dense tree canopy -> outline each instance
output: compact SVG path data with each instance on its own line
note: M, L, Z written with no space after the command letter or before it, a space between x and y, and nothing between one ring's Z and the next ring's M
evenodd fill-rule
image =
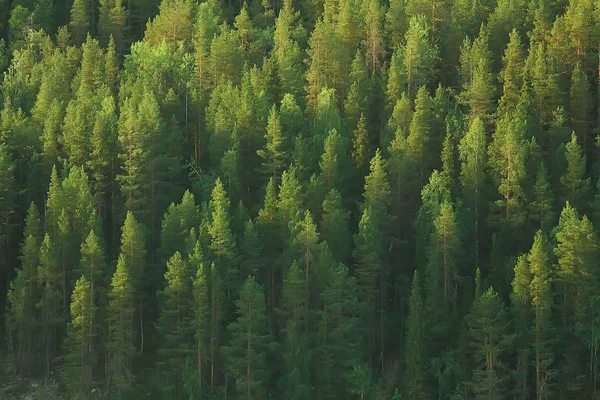
M600 280L600 91L600 5L590 0L303 0L195 1L187 0L0 0L0 305L6 317L0 319L1 398L20 398L28 380L37 380L42 398L383 400L392 399L599 399Z

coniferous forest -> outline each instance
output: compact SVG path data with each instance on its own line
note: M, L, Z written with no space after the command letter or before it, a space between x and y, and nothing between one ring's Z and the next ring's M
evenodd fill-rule
M15 399L35 386L37 399L455 400L600 399L600 2L589 0L177 0L0 0L0 289L0 398Z

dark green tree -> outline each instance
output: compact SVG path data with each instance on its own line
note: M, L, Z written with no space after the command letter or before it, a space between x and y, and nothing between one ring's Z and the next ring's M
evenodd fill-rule
M411 295L409 301L409 311L407 323L407 336L405 344L405 348L403 380L407 398L413 400L428 399L426 384L426 370L427 359L424 351L425 345L424 341L426 325L424 305L422 298L421 289L418 272L414 271L411 287Z
M264 292L262 286L256 282L255 277L248 277L245 282L240 292L240 298L236 303L238 316L236 321L228 325L228 330L231 335L230 345L223 348L227 361L227 365L238 383L236 385L239 393L245 393L244 397L248 400L258 397L264 390L264 383L269 377L269 371L267 367L267 351L271 340L268 331L268 322Z
M160 316L157 323L156 330L161 339L159 348L157 352L159 360L157 364L161 378L161 390L167 396L179 396L182 390L180 383L182 379L180 375L180 367L188 357L194 355L193 339L192 310L192 276L189 270L189 265L177 251L167 262L167 271L165 275L166 287L158 294L161 299Z
M66 385L74 395L83 395L90 392L94 381L93 372L98 356L95 343L98 332L98 321L96 320L97 308L94 301L90 302L92 291L90 283L84 275L76 282L71 301L71 321L67 328L67 337L64 345L66 353L65 362L65 369L63 377Z

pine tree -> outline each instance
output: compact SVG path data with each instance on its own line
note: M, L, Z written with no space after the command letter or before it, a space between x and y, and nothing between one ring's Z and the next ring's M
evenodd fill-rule
M115 155L117 142L117 125L116 106L113 98L109 96L102 101L101 109L96 115L92 130L91 149L90 159L87 161L86 165L90 172L90 176L94 181L93 186L100 217L105 217L109 212L111 203L114 203L116 194L113 181L116 174L116 159Z
M278 112L274 105L271 109L268 120L266 136L265 134L266 143L263 149L256 152L263 160L262 167L262 171L266 176L275 178L275 182L277 182L281 173L287 167L287 156L286 152L288 145L286 142L286 138L282 131Z
M70 19L69 23L72 36L76 44L82 44L85 40L88 33L90 23L89 22L88 12L87 9L88 5L85 0L74 0L73 4L71 8Z
M108 354L107 367L109 372L107 384L116 388L120 395L132 385L133 375L131 368L131 362L135 351L133 344L133 319L135 311L133 294L134 286L131 271L124 254L120 254L116 269L112 278L111 285L108 295L108 310L107 314L108 332L108 337L106 344Z
M86 278L86 281L89 286L89 290L88 307L92 307L96 302L97 295L101 288L101 284L103 280L106 267L104 250L101 241L92 229L86 239L81 245L81 258L78 269L75 267L74 274Z
M366 317L369 322L370 327L367 332L369 340L369 351L373 351L375 344L375 313L378 307L382 313L385 294L383 290L385 284L386 270L384 262L382 258L385 246L384 238L377 221L377 215L374 211L373 206L368 206L364 211L360 220L358 232L355 236L354 241L355 245L353 253L353 257L355 261L355 273L362 296L361 300L369 306L369 311Z
M17 195L15 175L15 165L6 145L0 143L0 242L2 249L0 253L2 256L2 275L4 278L4 287L7 287L11 277L11 272L7 263L11 257L10 250L12 246L12 234L15 227L12 220L16 205Z
M584 178L586 171L586 157L577 141L576 133L573 133L570 141L566 145L566 153L567 169L561 177L560 181L562 185L562 202L568 202L580 211L584 211L587 209L586 204L587 197L590 187L590 178Z
M194 354L193 349L192 304L192 281L188 264L178 251L167 261L167 271L165 275L166 287L158 294L161 299L160 315L156 327L158 335L161 339L160 346L157 352L159 360L157 365L162 379L161 390L168 396L178 397L182 391L181 384L180 367L188 357Z
M530 265L526 255L521 255L517 260L514 270L514 277L512 281L512 292L510 296L511 302L511 310L514 323L515 340L516 346L515 352L517 357L517 367L514 372L515 380L515 392L520 397L526 396L529 391L529 366L531 363L531 351L530 347L531 339L531 327L532 317L530 287L531 277Z
M590 112L591 101L590 94L590 89L586 73L576 66L571 75L570 100L570 109L571 125L576 133L582 145L584 154L588 154L588 147L590 144L589 134Z
M302 95L303 83L301 78L304 74L301 51L298 41L304 39L305 33L304 29L299 22L300 17L300 13L294 10L292 1L288 0L284 0L283 6L279 13L275 23L274 42L274 53L276 54L278 75L282 93L291 95L295 97Z
M406 5L404 1L396 0L392 0L386 13L384 25L390 47L394 50L398 49L402 44L407 26L407 19Z
M383 41L383 26L384 10L378 0L370 0L362 6L366 9L365 22L365 51L368 67L370 72L373 73L377 72L380 66L383 56L385 56L385 49Z
M266 278L265 274L264 261L263 255L264 255L263 245L260 238L256 225L251 219L248 219L245 224L240 247L241 256L242 260L240 272L240 276L254 275L262 278Z
M532 278L529 289L531 296L531 301L534 314L531 330L534 336L533 341L533 349L537 399L547 399L552 397L556 372L553 366L554 357L553 338L554 333L552 318L553 296L551 285L551 266L549 256L549 246L541 231L537 232L528 259Z
M411 98L417 93L417 89L428 84L435 75L439 52L438 47L430 40L430 28L424 16L420 15L411 17L408 29L405 36L405 44L402 49L404 54L404 65L407 87L408 97Z
M188 189L184 194L179 204L172 203L169 207L163 218L161 233L161 246L157 251L161 258L165 261L177 252L184 253L186 250L185 243L189 236L192 229L197 228L200 223L200 213L193 194Z
M39 262L39 253L40 237L34 235L35 214L37 210L32 202L25 229L25 238L21 246L21 266L17 271L16 276L11 282L7 296L8 307L7 318L7 325L8 341L12 350L17 373L27 375L31 373L35 343L33 339L35 332L35 307L39 291L36 274ZM37 222L39 225L39 213Z
M39 310L44 356L45 375L48 377L50 373L50 363L54 358L58 342L58 327L62 324L63 318L61 306L61 297L60 284L62 281L62 273L58 265L53 244L48 234L46 234L40 248L39 259L39 264L37 272L37 278L41 295L36 306Z
M335 130L331 130L325 139L324 150L319 165L321 171L320 178L323 188L326 193L335 188L343 192L345 188L346 175L342 172L350 168L350 163L346 156L346 144L344 138Z
M281 183L279 187L278 200L277 205L278 223L283 230L283 240L289 239L293 229L300 220L303 207L303 203L301 187L297 177L295 167L291 167L282 174Z
M67 337L65 342L66 362L63 379L73 394L82 395L90 392L94 381L93 372L97 357L95 342L97 334L97 323L96 318L97 310L95 302L88 300L93 297L90 282L83 275L76 283L72 296L70 308L71 314L71 321L67 328Z
M193 274L192 288L193 294L192 299L193 303L191 304L193 316L192 321L193 333L197 371L199 378L200 392L203 393L202 384L205 380L206 374L203 368L208 359L208 354L210 337L211 305L209 290L210 281L207 275L203 257L201 253L200 243L196 242L193 252L188 261Z
M388 209L390 205L390 186L387 179L386 164L379 149L377 149L375 154L370 163L370 172L365 178L363 197L364 198L363 209L371 208L372 215L381 230L387 225Z
M425 315L418 272L416 270L413 276L411 294L409 301L409 311L407 323L407 334L404 359L405 367L403 378L407 398L412 400L427 399L428 397L426 387L426 360L424 352L425 319Z
M210 271L210 335L209 340L210 344L209 353L209 358L211 363L210 374L210 391L212 395L216 381L216 375L220 363L217 357L217 352L219 348L222 337L222 323L225 318L224 312L226 297L225 289L223 284L223 280L214 262L213 261ZM198 340L198 336L195 338Z
M364 114L362 112L356 130L354 131L352 141L352 159L354 167L356 168L360 175L365 175L366 170L367 160L370 159L370 142L369 133L367 129L367 122Z
M144 34L144 40L152 44L157 45L164 41L174 49L180 41L187 45L191 40L193 25L193 20L194 4L186 0L169 0L160 2L158 16L147 22Z
M340 98L345 98L347 85L346 80L349 74L349 70L351 55L331 22L322 20L317 22L315 27L309 40L309 48L307 51L310 57L310 65L307 74L306 97L308 108L313 113L316 109L318 95L326 88L335 89L335 94Z
M503 369L502 358L511 342L511 337L508 333L508 322L506 310L502 301L494 290L490 288L475 300L467 318L467 322L473 348L473 356L474 368L472 372L473 376L470 386L472 391L476 398L489 399L498 398L503 395L506 388L505 377Z
M368 112L367 116L373 114L369 107L370 102L373 101L373 91L372 82L369 78L369 73L365 59L361 51L358 50L352 64L350 75L350 86L348 95L344 101L344 112L346 121L346 125L348 132L354 131L357 127L361 113Z
M444 307L455 304L457 299L457 280L459 269L461 241L459 235L459 229L453 205L450 202L446 201L440 205L439 214L435 220L431 240L429 252L426 279L426 285L428 292L428 305L436 315L444 309ZM436 301L440 293L442 296L442 301Z
M359 327L364 306L358 299L358 285L355 277L351 276L347 268L341 264L330 266L328 273L328 282L322 293L323 305L323 310L319 312L320 316L319 327L319 344L316 350L316 355L322 365L329 365L328 370L320 376L320 381L330 396L346 395L355 391L356 386L359 386L354 378L353 370L360 360L360 355L362 340ZM346 387L337 388L329 382L324 382L324 378L334 382L346 382ZM364 393L371 388L367 387Z
M449 187L452 193L456 193L458 191L456 182L458 181L458 170L459 147L456 142L456 138L453 131L448 129L444 141L441 154L442 168L441 172L446 182L446 186Z
M509 42L503 56L503 68L500 74L500 79L503 85L502 94L499 103L499 114L505 114L514 111L519 100L524 71L525 63L522 45L520 37L516 29L513 29L509 37Z
M391 113L396 106L397 102L401 100L402 96L406 96L406 79L403 59L404 55L401 49L397 49L391 56L391 58L388 72L388 76L385 95L385 108L386 114Z
M122 228L121 243L121 253L119 257L119 263L121 258L123 264L122 268L126 270L127 288L128 291L127 296L131 296L132 305L134 308L134 313L131 317L127 316L127 318L135 318L135 325L140 327L139 331L131 326L132 332L128 333L134 336L130 339L143 350L144 342L143 313L144 304L147 300L147 294L144 293L148 288L155 289L159 283L158 271L148 271L146 267L145 229L143 225L138 223L132 212L128 212Z
M582 333L577 327L592 316L588 314L594 288L593 280L595 275L594 262L597 256L597 237L590 222L587 217L579 218L576 210L567 203L560 216L555 232L557 242L554 252L557 258L557 263L555 267L557 296L557 319L559 323L561 344L556 353L561 355L556 364L559 368L559 383L563 396L572 395L576 396L582 392L584 382L581 381L583 361L582 356L585 350L583 338L578 336Z
M542 162L538 169L535 183L533 189L533 195L529 207L530 214L529 218L534 221L541 231L547 233L551 228L553 226L556 219L556 214L554 208L554 197L551 185L550 184L547 171L545 166Z
M230 203L221 181L217 178L212 194L209 206L211 210L211 222L209 229L211 239L210 248L212 256L221 276L225 281L228 300L233 296L237 287L236 279L239 275L238 271L237 260L236 238L234 237L230 227Z
M543 43L538 43L533 45L529 52L528 58L526 61L526 69L529 76L531 76L534 91L537 102L537 107L540 117L540 123L544 126L549 125L553 119L553 113L561 104L562 95L559 80L555 58L548 54L548 50Z
M352 238L350 233L349 222L350 217L349 212L344 209L342 202L342 198L338 190L332 189L326 196L322 205L323 215L320 226L323 238L327 243L329 248L336 259L342 262L348 259L351 253Z
M502 199L497 201L495 205L501 212L500 222L501 226L521 227L524 222L524 201L523 183L525 176L525 160L527 147L524 140L524 124L520 119L511 119L498 121L496 132L492 135L492 142L488 148L489 164L492 170L492 175Z
M433 166L434 161L433 154L438 154L437 147L436 138L433 133L433 123L434 117L432 107L432 100L425 86L420 86L415 102L415 110L410 124L407 142L409 152L409 156L414 166L417 168L419 187L424 183ZM439 143L441 151L441 137Z
M461 141L459 147L459 155L461 162L461 167L460 180L464 199L468 201L466 205L471 209L472 214L471 218L473 230L475 247L475 267L479 267L479 259L481 235L482 209L482 204L485 204L486 170L487 159L486 148L486 136L483 121L476 116L471 124L469 129Z
M488 38L487 33L482 28L479 35L472 44L466 38L461 49L461 65L459 71L461 75L463 90L461 94L461 101L469 106L471 114L478 117L489 126L493 118L493 106L495 95L495 86L492 72L491 57L491 53L488 47Z
M227 359L227 365L236 379L239 393L246 393L244 397L248 400L259 397L264 390L264 382L268 380L269 376L266 357L270 338L268 332L268 321L266 311L266 304L262 286L256 282L255 277L248 277L245 282L240 292L240 298L236 303L238 316L237 320L228 326L231 337L230 345L223 349Z
M312 384L310 370L313 352L308 346L309 342L303 333L308 322L307 308L305 302L306 283L304 274L294 261L286 274L283 283L283 310L285 318L285 323L283 345L283 353L285 372L282 378L286 398L301 400L306 400L310 397Z
M212 40L210 47L210 60L209 69L212 83L215 87L220 83L230 80L234 83L240 83L241 79L241 66L243 66L243 56L238 44L238 38L236 32L225 26L221 33Z

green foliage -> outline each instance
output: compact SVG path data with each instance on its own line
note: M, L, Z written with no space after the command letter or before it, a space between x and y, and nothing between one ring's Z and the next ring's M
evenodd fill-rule
M404 379L405 393L407 398L416 400L428 398L426 387L426 357L424 353L423 339L425 334L425 313L418 273L415 271L413 276L411 292L409 303L409 311L407 323L407 335L404 360L405 366Z
M76 282L71 301L71 321L68 326L65 344L67 352L65 370L63 378L66 384L72 392L81 395L89 393L93 384L93 372L97 357L96 349L94 343L97 332L97 323L96 319L97 309L95 303L88 300L92 297L92 290L89 281L83 276Z
M411 99L416 93L418 88L428 84L435 75L439 54L438 47L431 41L430 34L430 27L425 17L421 15L411 17L408 30L405 35L405 43L402 48L403 52L403 61L406 79L408 95Z
M472 372L473 377L469 386L476 397L489 399L501 397L506 389L506 368L502 360L511 344L512 336L508 335L508 317L502 301L494 290L490 288L475 300L467 319L473 352L473 362L474 368Z
M591 0L514 1L339 0L252 0L244 2L173 0L0 0L0 296L4 296L6 350L1 358L11 375L1 394L14 398L12 378L57 380L61 398L107 397L293 399L304 400L430 398L449 399L484 398L589 399L598 398L598 349L600 342L600 303L597 232L600 221L597 127L598 6Z
M192 345L193 341L192 310L192 281L188 263L182 257L181 253L177 252L167 261L167 271L165 275L166 285L165 289L159 293L162 302L156 330L161 339L158 351L159 362L157 364L162 381L161 388L165 396L178 396L182 389L179 384L181 380L180 367L187 358L194 354Z
M581 211L587 210L586 204L587 196L590 186L590 178L584 178L586 171L586 157L578 143L576 135L573 133L570 141L566 145L566 151L565 155L567 163L567 168L563 175L559 178L562 185L562 199L564 203L568 202Z
M264 382L269 378L269 374L266 363L266 354L270 340L268 332L265 296L262 287L256 281L254 277L247 277L240 292L240 298L236 303L238 316L236 321L227 326L232 337L230 346L224 347L223 350L226 355L228 367L238 383L236 387L239 393L246 393L246 399L258 397L263 390Z
M132 343L133 339L134 293L134 286L131 271L124 254L120 254L115 273L112 278L110 290L108 294L108 315L107 319L109 338L106 343L109 358L107 365L110 372L110 379L109 384L121 393L129 388L133 380L131 372L131 361L135 350Z

